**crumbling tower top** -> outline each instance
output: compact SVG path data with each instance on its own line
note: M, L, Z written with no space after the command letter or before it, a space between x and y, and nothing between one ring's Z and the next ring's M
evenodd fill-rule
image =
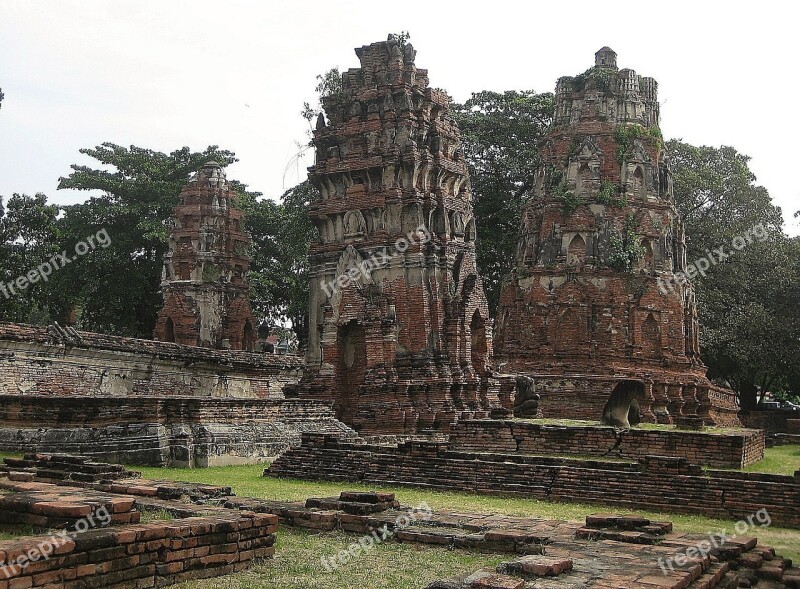
M618 54L606 45L595 53L595 66L600 67L617 68L616 58Z

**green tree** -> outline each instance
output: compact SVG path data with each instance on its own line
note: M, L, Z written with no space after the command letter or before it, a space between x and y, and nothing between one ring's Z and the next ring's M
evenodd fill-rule
M484 91L473 94L464 104L452 104L453 114L461 130L463 152L469 168L478 233L477 250L478 264L483 280L491 312L496 314L503 278L514 268L522 208L532 192L537 172L541 164L539 148L552 119L555 104L551 93L537 94L532 91L508 91L503 93Z
M306 211L316 193L310 181L304 181L283 194L280 202L251 199L245 207L248 218L248 227L253 239L253 252L249 277L251 288L251 299L255 312L273 325L280 325L290 320L301 349L307 341L309 288L308 279L308 254L314 231Z
M23 277L54 256L58 250L56 244L58 239L56 224L59 210L56 205L49 205L44 194L39 193L34 196L15 194L9 199L5 207L0 196L0 281L4 285L0 290L0 320L19 322L39 322L47 319L51 291L48 282L39 279L22 290L13 285L18 278Z
M795 309L800 296L800 241L775 232L767 240L753 244L739 252L698 283L701 317L703 322L702 339L703 358L709 367L709 377L726 380L739 394L741 408L753 409L767 391L792 389L793 394L800 393L797 387L800 370L800 322Z
M70 176L59 179L59 188L98 191L101 195L93 196L83 203L64 207L64 217L60 221L61 235L69 247L102 229L106 229L112 244L80 258L58 273L58 282L64 294L62 308L77 307L80 311L80 326L93 331L150 338L161 303L160 279L168 232L166 222L177 202L177 196L190 175L208 161L215 160L224 167L235 161L234 153L211 146L201 152L192 152L187 146L167 154L134 146L127 148L109 142L92 149L82 149L81 153L96 159L103 168L73 165Z
M687 256L690 263L702 257L718 259L717 250L722 246L729 257L711 267L705 275L694 280L701 322L701 353L710 377L730 384L739 395L741 407L752 409L758 402L757 390L765 391L797 381L797 367L800 362L800 325L794 312L800 283L798 243L783 234L781 209L774 205L766 189L756 184L756 178L749 168L749 158L730 147L697 147L673 139L666 144L673 169L675 200L684 220L687 237ZM744 239L744 246L738 251L733 247L734 239Z
M675 203L684 221L687 237L687 253L690 260L705 255L706 250L728 243L733 236L739 235L759 224L771 231L781 231L783 223L781 209L774 204L766 188L756 184L756 177L749 168L749 157L728 146L716 147L705 146L697 147L678 140L670 140L666 145L673 172Z

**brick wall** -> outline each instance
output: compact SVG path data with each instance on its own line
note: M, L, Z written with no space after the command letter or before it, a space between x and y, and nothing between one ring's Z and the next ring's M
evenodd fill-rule
M613 427L588 425L584 426L557 426L514 420L465 420L458 423L450 438L449 449L456 451L518 453L561 456L576 455L636 459L651 455L685 458L695 464L724 468L740 468L763 459L765 443L764 432L759 430L742 430L726 433L645 430L635 429L617 432Z
M711 385L700 372L694 373L687 371L650 371L620 366L591 367L590 374L581 374L579 365L573 364L558 369L552 368L550 373L520 371L533 379L536 392L540 395L539 408L544 418L599 420L613 389L621 380L628 379L643 381L645 394L638 401L642 421L656 423L674 423L675 419L686 416L700 416L707 425L713 424L728 427L739 427L738 408L733 391ZM499 401L509 410L513 409L514 379L503 376Z
M303 431L330 432L351 436L355 433L335 419L330 405L318 401L155 397L132 398L63 396L51 397L0 395L0 449L13 452L33 452L79 454L110 462L162 466L192 467L255 462L273 457L299 442Z
M800 434L800 414L786 411L740 411L739 416L742 423L747 427L765 430L769 434L775 434L779 433L788 434Z
M43 587L73 587L143 588L160 587L189 580L215 577L243 570L256 558L271 558L274 553L278 517L273 515L242 512L206 518L196 517L117 528L98 528L74 536L55 547L53 554L47 559L40 558L24 567L10 564L49 541L50 536L35 536L0 542L0 553L4 558L0 573L0 586L20 588Z
M301 376L304 363L300 357L213 350L170 343L81 332L65 339L63 330L0 322L0 393L35 395L143 395L219 397L281 398L284 386L296 383Z
M269 476L347 481L386 487L402 485L485 494L518 496L552 501L600 503L636 509L693 513L722 518L745 518L762 508L767 508L774 525L800 527L800 515L797 510L800 497L800 476L785 476L717 470L704 470L682 458L648 457L638 462L612 461L597 459L581 460L527 456L518 454L485 454L449 451L446 444L411 442L392 447L351 444L340 441L331 436L306 434L302 445L283 454L265 472Z

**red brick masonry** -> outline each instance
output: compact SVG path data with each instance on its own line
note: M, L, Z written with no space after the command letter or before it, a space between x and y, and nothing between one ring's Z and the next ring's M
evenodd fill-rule
M763 459L765 444L764 431L741 429L722 432L700 432L633 429L620 431L608 426L592 425L581 426L573 425L568 426L550 425L520 420L462 420L451 433L449 448L455 451L494 453L521 453L548 456L591 456L634 460L650 455L684 458L694 464L723 468L741 468Z
M481 453L449 450L447 443L411 442L390 446L347 443L328 435L304 434L302 446L283 453L265 472L266 476L359 482L370 485L391 486L403 485L486 494L512 495L553 501L594 502L636 509L664 510L681 513L694 513L723 518L744 518L763 508L768 510L774 524L793 527L800 526L800 474L788 476L717 470L704 470L682 458L647 456L637 462L539 457L506 453Z
M241 511L219 510L217 515L205 517L193 517L142 524L97 528L78 534L60 542L49 559L39 558L23 567L19 566L21 557L37 550L51 539L49 535L26 537L0 543L0 557L7 566L0 569L0 589L18 589L36 587L71 589L102 587L117 589L142 589L164 586L189 580L213 577L243 570L256 558L273 557L278 516ZM75 490L64 491L58 487L39 483L16 483L17 488L29 488L32 493L51 498L55 509L62 512L75 503ZM112 500L114 507L134 506L133 498ZM92 492L79 491L91 498Z

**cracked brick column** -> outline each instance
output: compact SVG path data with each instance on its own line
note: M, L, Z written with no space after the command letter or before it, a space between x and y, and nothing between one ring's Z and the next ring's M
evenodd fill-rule
M341 92L323 98L324 115L320 115L313 138L317 158L308 175L320 193L309 212L318 233L310 252L310 330L306 373L298 394L334 400L338 417L363 433L414 433L426 428L447 429L463 414L476 415L497 401L491 373L491 322L475 258L475 223L466 165L460 147L460 134L449 112L447 93L429 87L427 71L416 67L414 47L391 35L388 40L355 49L362 66L343 73Z

